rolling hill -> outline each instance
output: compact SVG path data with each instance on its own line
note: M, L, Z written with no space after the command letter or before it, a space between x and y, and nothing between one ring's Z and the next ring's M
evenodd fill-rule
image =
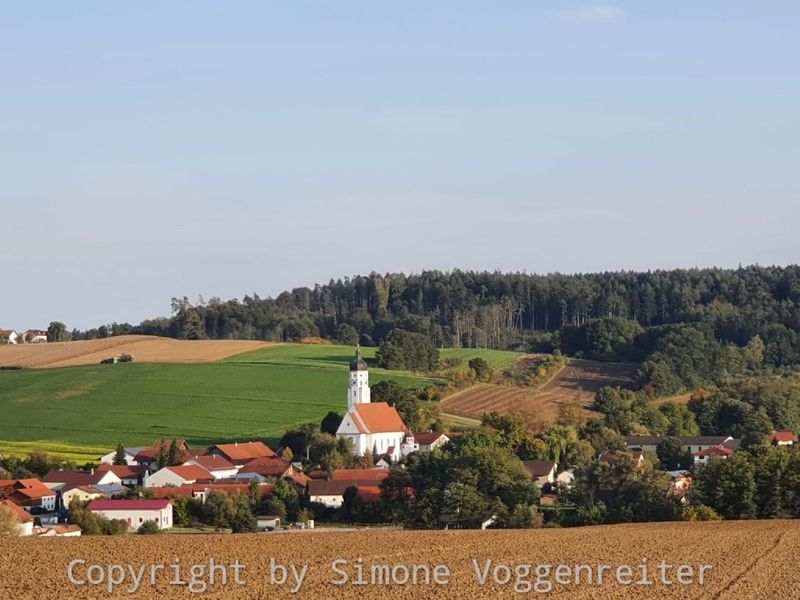
M94 459L120 442L130 446L147 445L159 438L183 437L193 446L229 440L255 438L274 439L290 428L309 421L319 421L330 410L343 412L346 407L347 371L355 348L332 345L281 344L261 348L216 362L196 364L146 363L80 366L44 369L0 370L0 451L15 453L43 450L85 461ZM370 368L371 382L394 378L410 389L430 384L430 379L407 372ZM515 359L515 353L471 350L443 350L442 357L457 356L465 360L480 354L495 366ZM366 359L374 358L375 348L363 348Z

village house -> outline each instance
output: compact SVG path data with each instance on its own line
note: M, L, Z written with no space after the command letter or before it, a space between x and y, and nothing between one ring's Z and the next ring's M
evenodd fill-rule
M54 491L57 496L56 506L60 509L67 509L74 498L78 498L81 501L110 496L123 493L127 490L122 481L114 472L90 469L89 471L59 470L49 472L43 479L45 485Z
M644 461L644 453L640 450L631 450L626 452L618 451L605 451L598 456L598 461L609 463L615 463L620 455L626 455L631 457L639 467Z
M684 450L694 453L713 447L724 447L734 451L738 450L739 444L739 440L735 439L730 436L677 436ZM655 453L658 446L668 437L662 436L623 436L628 450L640 450L644 452L650 451Z
M171 466L165 467L149 476L146 482L146 488L173 486L178 486L199 483L209 483L213 482L215 478L210 472L199 466L193 464L191 465Z
M138 529L145 521L154 521L160 530L172 527L173 521L173 511L171 502L166 499L150 499L146 500L136 499L120 499L118 500L94 500L87 506L87 510L100 515L108 519L120 519L126 521L130 530Z
M30 479L0 480L0 497L3 497L29 513L48 512L54 511L56 507L56 493L36 477Z
M238 471L237 466L221 455L215 454L194 456L182 464L186 466L194 465L204 469L210 473L216 479L223 479L234 478Z
M389 474L389 470L382 468L374 468L370 469L338 469L330 476L330 480L335 481L348 481L355 484L374 485L379 485Z
M114 465L102 464L97 468L96 473L100 473L111 472L118 477L123 485L129 487L146 487L146 481L149 476L149 472L146 466L142 465Z
M104 471L91 469L87 471L65 470L56 470L48 473L41 479L46 486L55 491L65 491L80 486L92 486L100 489L104 486L112 484L122 486L122 480L112 471L106 470Z
M164 446L164 452L169 452L169 449L172 444L172 440L156 440L151 447L143 448L134 456L134 460L135 464L144 465L148 467L151 472L155 470L159 455L162 451L162 443ZM192 454L186 440L176 440L178 452L181 456L191 456Z
M80 502L84 502L106 497L107 497L107 494L101 490L88 485L86 486L80 485L82 486L76 486L69 489L60 491L62 508L68 509L73 501L76 500Z
M217 455L223 457L234 465L239 466L243 466L252 461L259 458L270 458L277 457L277 454L265 444L259 441L249 441L240 443L236 442L229 444L219 444L209 447L205 453L207 455Z
M348 395L348 409L336 433L337 437L351 441L356 456L363 456L368 453L391 462L399 461L402 456L401 448L408 433L407 429L396 409L384 402L371 403L367 364L362 358L360 349L357 349L355 359L351 362Z
M318 503L330 508L338 508L342 506L344 499L344 494L346 490L354 485L358 487L355 483L347 481L340 481L318 480L315 479L310 481L308 488L308 498L311 503Z
M435 449L442 447L452 439L449 436L441 432L418 432L407 434L401 446L401 456L405 457L414 452L419 452L425 454L429 453ZM389 459L384 466L390 466L391 462Z
M29 536L33 534L34 518L27 512L9 500L5 499L0 500L0 506L6 507L16 518L19 524L19 536Z
M0 344L9 344L11 345L18 344L20 340L20 335L14 330L8 329L6 330L0 330Z
M278 457L271 458L260 458L252 461L240 468L235 477L236 479L241 480L248 481L252 479L257 479L261 481L271 481L279 479L291 479L306 480L307 476L296 469L293 464Z
M552 484L556 481L557 462L550 460L531 460L522 462L526 470L537 487L541 488L548 483Z
M716 458L723 459L727 458L735 452L727 448L713 446L693 453L694 465L705 465L711 460Z
M21 343L48 343L47 332L43 330L30 329L24 332L21 337Z
M790 431L774 431L767 438L768 443L770 443L781 446L786 445L790 446L798 442L798 438L796 434Z
M451 439L447 434L440 432L417 432L413 434L415 442L418 446L418 451L422 453L429 453L434 450L442 447L451 441Z
M380 500L380 484L390 474L388 469L375 468L377 469L342 469L335 471L329 480L319 479L310 479L308 486L308 496L311 503L319 503L331 508L338 508L343 504L345 491L349 488L354 486L358 489L360 497L366 502Z
M304 491L310 480L309 476L296 468L293 464L288 463L288 468L284 460L283 463L277 462L282 459L259 459L251 464L246 465L237 473L236 480L241 481L249 481L254 479L263 482L274 481L280 479L290 482L296 486L299 490Z

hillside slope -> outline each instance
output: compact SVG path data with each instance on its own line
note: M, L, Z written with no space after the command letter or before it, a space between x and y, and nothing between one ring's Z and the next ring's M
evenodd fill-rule
M483 385L470 388L447 398L442 402L442 412L460 417L480 419L484 413L495 412L503 415L512 413L524 415L527 420L545 423L552 422L558 414L559 409L565 402L578 401L587 416L597 415L589 409L595 394L602 386L632 387L635 365L616 363L604 363L593 361L572 359L561 371L542 387L535 389L502 385Z

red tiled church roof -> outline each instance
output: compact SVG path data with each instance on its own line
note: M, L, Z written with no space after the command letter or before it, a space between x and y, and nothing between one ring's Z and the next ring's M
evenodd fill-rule
M356 426L361 433L378 433L401 432L406 431L406 427L396 409L383 402L372 403L354 404L351 413Z

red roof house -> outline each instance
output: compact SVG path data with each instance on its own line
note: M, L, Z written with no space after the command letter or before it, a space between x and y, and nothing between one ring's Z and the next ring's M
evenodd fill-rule
M208 455L218 455L223 457L235 465L244 465L258 458L268 458L277 457L276 453L262 442L258 441L241 442L237 442L230 444L219 444L209 447L205 454Z
M215 479L214 475L202 467L195 465L166 466L147 478L146 485L147 488L171 486L199 483L212 483Z
M768 441L776 444L777 445L792 445L798 442L798 438L796 434L790 431L775 431L768 437Z
M724 459L734 454L733 450L723 447L713 446L694 453L693 455L695 464L705 464L710 460L715 458Z
M55 510L56 502L56 493L38 479L32 478L30 479L4 480L0 480L0 494L19 507L24 508L29 511L34 508L40 507L44 510L49 511Z

